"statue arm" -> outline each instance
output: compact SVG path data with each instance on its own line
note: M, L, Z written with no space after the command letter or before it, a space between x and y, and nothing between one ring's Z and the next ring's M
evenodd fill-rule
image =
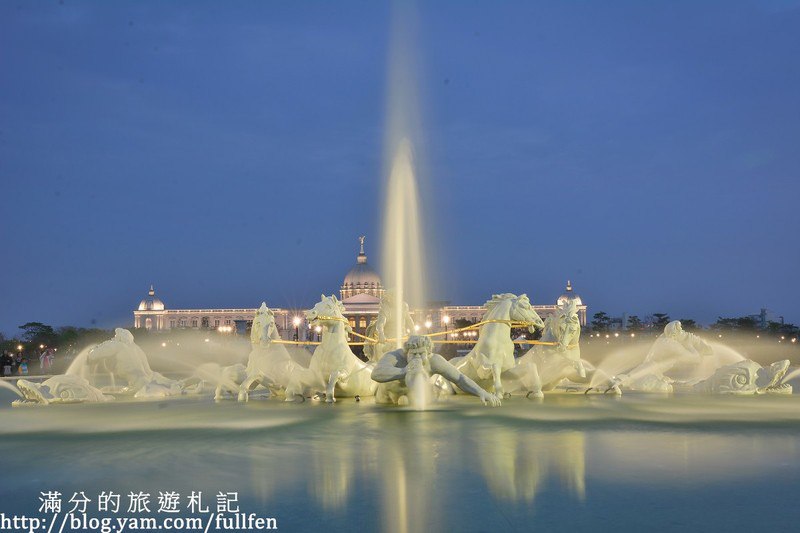
M449 381L455 384L464 392L482 398L487 392L471 379L463 374L453 365L446 360L439 354L432 354L430 361L431 369L433 373L439 374Z
M399 362L396 355L390 351L380 359L373 370L371 376L374 381L383 383L405 379L406 369L402 367L397 366Z

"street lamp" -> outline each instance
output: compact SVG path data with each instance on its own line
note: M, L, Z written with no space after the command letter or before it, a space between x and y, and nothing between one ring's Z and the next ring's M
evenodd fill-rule
M294 316L292 322L294 326L295 330L294 337L294 341L299 341L299 326L301 323L301 318L298 316Z
M317 325L316 327L315 325L315 330L317 337L317 338L318 343L321 339L321 333L322 329L321 326Z
M442 322L444 323L445 327L445 340L448 340L448 335L447 333L448 329L448 325L450 321L450 319L449 315L444 315L442 318Z
M427 319L424 324L427 329L430 329L432 325L432 323L430 319Z

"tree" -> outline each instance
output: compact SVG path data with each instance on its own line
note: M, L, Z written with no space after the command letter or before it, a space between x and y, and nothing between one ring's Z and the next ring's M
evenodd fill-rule
M664 313L653 313L651 322L654 329L663 330L664 328L671 320L668 314Z
M603 332L608 330L611 323L611 319L606 313L601 311L594 314L592 319L591 324L592 331L599 332Z
M57 339L57 335L51 326L38 322L29 322L19 327L23 332L21 337L24 342L35 345L43 344L49 346L54 345Z
M744 332L757 330L758 322L755 318L748 316L743 317L738 317L728 318L718 317L718 319L715 323L711 325L711 329L719 331L739 331Z
M627 330L632 331L642 331L643 327L641 319L636 315L632 315L628 317L627 324Z
M682 329L686 331L694 331L702 329L693 319L682 318L678 320L681 322Z

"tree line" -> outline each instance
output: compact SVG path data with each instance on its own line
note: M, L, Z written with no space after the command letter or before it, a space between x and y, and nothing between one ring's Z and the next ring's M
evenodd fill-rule
M766 328L762 328L759 320L751 316L742 317L718 317L717 321L705 328L693 319L685 318L679 318L684 330L689 331L697 331L707 329L711 331L720 332L762 333L777 336L796 336L800 334L800 328L794 324L771 321L767 322ZM601 311L594 314L590 324L591 330L595 332L605 332L615 330L621 330L633 332L652 331L656 333L661 333L666 325L674 319L665 313L654 313L648 316L643 320L637 315L628 316L624 324L621 319L616 319Z

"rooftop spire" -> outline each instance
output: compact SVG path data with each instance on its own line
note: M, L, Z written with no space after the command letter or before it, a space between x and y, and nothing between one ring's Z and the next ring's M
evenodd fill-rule
M154 296L155 294L154 287L152 283L150 286L149 293L148 291L149 296Z
M572 292L573 288L572 290L571 282L569 279L567 282L566 291L568 292Z
M360 265L366 263L367 259L364 248L365 236L363 235L359 237L360 247L360 251L358 257L357 256L357 261Z

